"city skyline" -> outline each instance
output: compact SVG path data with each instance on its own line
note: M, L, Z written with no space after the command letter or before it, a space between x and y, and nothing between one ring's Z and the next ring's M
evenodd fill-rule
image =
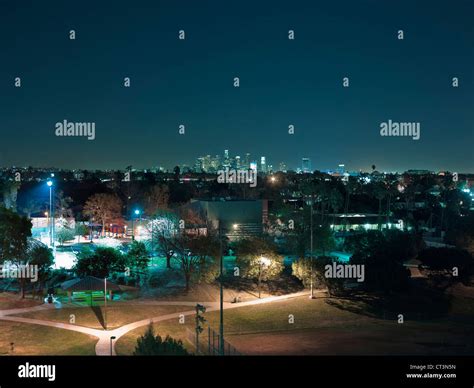
M267 157L276 167L282 160L289 166L299 166L302 157L311 158L314 169L329 169L343 162L353 170L369 170L372 164L385 171L401 171L415 168L432 170L473 171L473 159L466 146L474 140L472 49L473 32L470 19L472 4L462 1L455 7L413 5L405 0L389 6L368 0L342 6L276 2L254 5L245 1L230 13L214 1L188 5L186 13L170 1L157 6L142 1L142 8L124 4L111 11L107 6L88 2L72 5L55 2L48 6L33 3L28 7L6 5L0 32L4 60L0 66L0 103L6 112L1 119L0 166L25 165L88 169L115 169L130 165L144 168L160 164L170 167L179 163L191 165L199 155L216 154L227 148ZM56 124L65 121L95 124L94 138L57 136ZM393 122L418 124L420 137L387 137L381 134L381 125ZM179 40L179 31L185 32L185 39ZM181 124L185 126L185 135L179 133ZM16 85L16 78L21 78L21 88ZM235 77L239 77L239 87L235 87ZM58 21L44 26L43 21Z

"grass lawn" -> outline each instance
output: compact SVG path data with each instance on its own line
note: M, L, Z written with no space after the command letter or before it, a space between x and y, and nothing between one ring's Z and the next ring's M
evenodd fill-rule
M0 355L95 355L95 347L97 338L84 334L72 331L38 325L32 325L21 323L5 321L0 321ZM10 343L14 341L14 351L12 354Z
M181 306L166 306L138 305L130 303L123 303L119 302L111 305L109 304L107 308L107 328L110 329L116 328L139 320L177 312L186 311L192 309L191 307ZM53 310L47 310L25 313L18 316L64 323L71 323L71 315L75 315L75 324L81 326L97 329L102 329L104 309L101 305L93 308L89 307L65 307Z
M31 298L28 294L23 300L20 295L16 293L2 292L0 295L0 310L1 310L30 307L42 304L44 302L41 300L35 300Z
M463 321L454 321L449 317L435 320L421 321L408 320L399 325L396 320L383 320L349 311L328 303L324 298L309 300L306 296L290 300L226 310L224 316L226 339L242 353L249 354L407 354L474 354L474 341L470 333L474 328L474 316L465 314ZM176 321L159 323L154 325L156 333L162 336L169 335L174 338L181 339L191 351L193 345L186 340L186 327L193 330L194 320L190 315L183 326ZM116 347L118 354L132 354L137 338L147 328L143 327L133 331L118 340ZM218 330L219 312L205 313L206 319L214 329ZM474 305L474 300L460 302L466 312L466 304ZM355 312L362 308L359 301L356 308L350 309ZM343 300L349 309L351 301ZM289 323L290 314L294 319L294 323Z

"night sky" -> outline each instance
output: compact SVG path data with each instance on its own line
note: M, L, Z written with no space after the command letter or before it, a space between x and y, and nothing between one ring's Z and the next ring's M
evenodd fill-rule
M429 169L474 172L473 142L474 104L474 6L472 1L323 1L217 1L83 1L10 1L0 0L0 167L27 166L92 169L165 166L187 163L192 165L196 157L207 154L223 154L225 148L242 157L249 151L255 159L263 155L275 168L282 161L292 168L300 167L301 157L311 157L313 169L333 168L343 162L349 170L369 170L373 163L381 170ZM421 122L421 139L381 137L379 124L388 120ZM96 123L96 139L55 137L55 123L64 120ZM123 87L123 77L131 77L131 88ZM342 87L342 77L350 78L350 88ZM21 89L14 86L14 77L22 77ZM186 125L186 135L178 135L179 124ZM233 88L233 77L240 77L240 88ZM459 77L459 88L452 88L452 77ZM185 30L186 40L178 40L179 29ZM288 40L288 29L295 30L295 40ZM295 125L295 135L288 135L288 124ZM70 29L76 30L76 40L69 40ZM397 31L404 30L404 40L397 40Z

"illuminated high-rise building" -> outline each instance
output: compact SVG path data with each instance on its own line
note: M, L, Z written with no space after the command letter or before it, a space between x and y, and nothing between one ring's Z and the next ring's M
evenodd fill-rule
M229 155L229 150L224 150L224 154L223 167L231 167L231 163Z
M243 167L246 169L250 169L251 157L250 153L246 153L245 156L243 163Z
M260 160L260 171L264 173L268 172L267 171L266 158L265 156L262 156Z
M303 173L312 173L312 169L311 162L310 158L302 158L302 165L301 169Z
M236 169L240 169L241 167L241 160L240 156L236 156L235 159L235 167Z

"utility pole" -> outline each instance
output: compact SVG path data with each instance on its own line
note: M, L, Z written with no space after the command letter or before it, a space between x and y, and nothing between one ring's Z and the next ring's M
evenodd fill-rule
M107 330L107 280L108 279L104 278L104 329Z
M310 295L310 299L314 299L313 280L313 201L314 197L312 193L311 197L310 216L310 287L311 291Z
M219 333L220 331L219 351L220 355L224 356L224 327L223 304L223 260L222 231L221 218L217 221L219 222L218 231L220 247L220 274L219 278L220 288L220 328Z
M206 322L206 319L202 316L199 314L204 313L205 313L206 309L206 307L200 304L196 304L196 315L195 319L196 327L196 354L199 354L199 336L200 334L203 330L202 324Z

